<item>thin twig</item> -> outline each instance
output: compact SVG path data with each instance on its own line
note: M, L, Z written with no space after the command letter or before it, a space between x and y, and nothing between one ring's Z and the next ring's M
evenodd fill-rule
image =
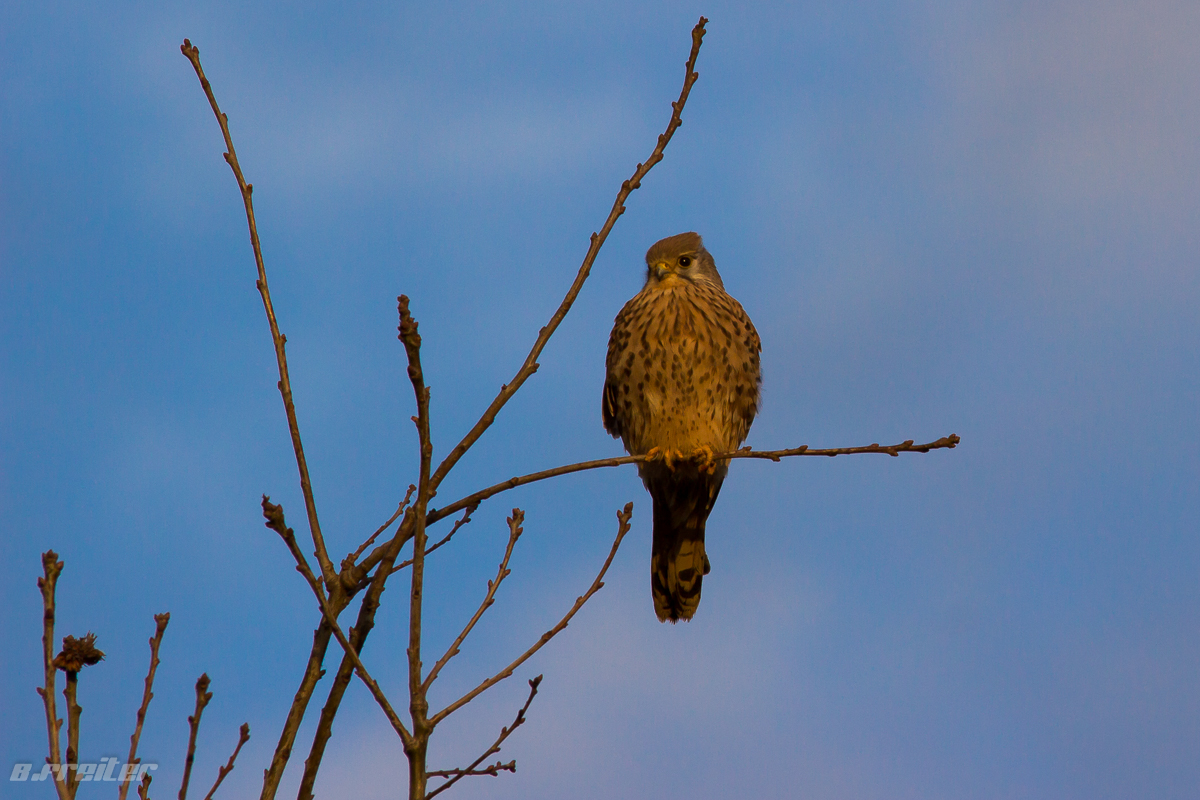
M512 572L507 567L517 542L523 531L521 526L524 519L524 512L518 508L514 508L511 517L507 518L510 534L506 548L495 579L488 581L488 590L478 609L443 655L429 672L421 688L423 693L427 692L440 672L453 657L459 653L459 648L486 611L494 602L495 595L501 583Z
M463 517L456 521L449 533L432 546L425 550L426 557L427 556L449 542L460 528L471 521L471 516L477 508L477 504L474 506L469 506L465 508ZM411 566L413 562L411 558L392 568L393 573L398 572L406 567Z
M594 460L561 466L506 480L462 498L442 508L432 509L428 512L428 524L433 524L465 508L476 508L480 502L510 489L550 478L582 471L640 463L646 461L646 455L635 455ZM806 445L786 450L754 451L747 447L740 450L715 454L712 460L717 461L741 458L754 458L778 461L783 457L804 456L833 456L853 454L875 453L896 456L903 452L926 453L934 449L953 448L961 441L959 436L953 434L918 446L910 440L894 445L883 446L876 444L854 447L819 449L810 448Z
M151 773L145 772L138 788L138 795L141 800L150 800L148 792L152 779Z
M498 762L482 770L477 769L481 763L501 749L501 744L519 727L526 721L525 715L536 695L543 676L539 675L529 681L530 693L524 705L518 712L512 726L502 728L500 735L487 750L465 769L442 770L430 772L429 776L448 777L447 781L425 796L427 800L448 788L461 778L470 775L482 775L497 776L499 771L503 770L516 773L516 761L512 760L506 764Z
M260 293L269 324L277 361L279 376L278 387L283 400L297 465L311 533L322 576L330 592L337 593L341 588L322 535L293 400L285 349L286 337L280 332L270 295L252 201L253 186L246 181L240 167L229 129L227 115L220 110L213 91L201 65L198 48L185 38L180 50L191 62L221 129L227 149L224 157L234 174L243 200L258 276L256 285Z
M212 800L213 796L228 773L232 771L234 767L235 761L242 747L250 739L250 729L248 723L243 723L240 728L239 740L226 765L219 768L219 774L214 784L206 796L204 800Z
M430 721L431 725L435 726L455 711L468 703L484 691L510 676L514 670L531 657L555 636L566 628L572 618L595 593L604 585L603 578L612 562L623 539L629 530L632 516L633 503L629 502L617 515L619 522L619 528L611 549L598 574L585 594L577 598L572 607L555 626L541 636L538 641L525 652L497 674L489 678L433 716Z
M185 800L195 755L196 740L203 710L214 695L207 691L211 681L205 672L200 677L195 684L196 700L194 715L188 717L190 732L181 787L178 796L179 800Z
M516 763L515 758L506 763L499 761L484 768L437 770L428 772L429 777L449 777L457 775L466 776L498 776L500 771L516 772Z
M136 715L135 731L131 736L131 743L128 757L126 761L127 765L140 764L140 759L136 756L144 721L153 695L152 689L155 675L160 662L158 656L160 645L170 618L170 613L154 614L156 626L155 634L149 641L151 653L150 664L144 683L144 691L141 705ZM119 789L119 800L125 800L131 783L127 781L121 783Z
M281 536L297 563L297 569L308 583L318 602L321 611L342 648L353 659L356 672L372 694L403 742L407 743L411 736L377 683L367 670L340 627L321 586L299 547L293 530L286 525L282 506L270 503L264 494L262 504L266 525Z
M782 457L803 456L824 456L831 457L842 455L871 453L888 455L896 457L903 452L927 453L936 449L954 449L962 440L955 433L932 442L916 445L911 439L895 445L880 445L876 443L864 446L842 448L816 449L805 446L789 449L770 451L754 451L749 447L730 453L714 456L714 460L742 458L768 459L778 463Z
M60 746L60 728L63 721L57 717L55 690L57 668L54 664L54 633L56 614L55 594L57 580L65 564L58 560L58 554L52 550L47 550L42 556L44 576L38 578L37 583L43 598L43 639L44 685L36 689L44 701L50 753L46 761L51 765L52 778L60 800L69 800Z
M413 494L417 488L415 484L410 484L404 498L399 504L397 509L388 520L384 523L350 555L343 561L342 566L343 571L353 566L361 554L397 519L403 514L407 507Z
M624 203L630 194L640 186L642 180L663 157L664 150L682 122L681 114L693 86L699 76L694 68L705 31L706 18L701 17L692 31L692 46L685 67L685 80L678 100L672 103L673 110L665 132L659 136L655 147L647 161L638 165L630 179L623 182L608 216L600 231L592 233L589 248L571 287L546 326L540 329L537 339L518 371L509 383L505 384L481 417L472 428L439 465L431 480L431 485L434 491L458 461L492 424L499 412L524 383L539 367L537 360L551 337L571 308L589 274L595 259L617 220L626 210Z

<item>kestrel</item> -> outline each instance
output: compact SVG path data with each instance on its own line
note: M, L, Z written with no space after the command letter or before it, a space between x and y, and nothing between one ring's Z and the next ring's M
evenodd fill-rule
M745 439L757 411L760 392L760 338L742 306L726 292L714 262L697 233L686 232L656 242L646 254L647 275L644 287L618 314L609 340L602 410L605 428L612 436L621 438L627 453L652 457L639 465L639 473L653 501L653 532L651 584L655 610L660 621L690 620L699 605L702 577L710 571L704 545L705 525L728 470L728 462L714 463L712 454L736 450Z

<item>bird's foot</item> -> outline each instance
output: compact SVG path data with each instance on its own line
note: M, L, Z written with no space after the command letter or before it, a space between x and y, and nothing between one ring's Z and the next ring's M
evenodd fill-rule
M667 448L653 447L645 454L647 462L661 460L669 470L674 470L674 462L685 459L684 454L678 450Z
M691 458L698 462L698 471L702 474L706 473L711 474L715 472L717 466L712 449L708 446L702 446L695 449L692 454Z

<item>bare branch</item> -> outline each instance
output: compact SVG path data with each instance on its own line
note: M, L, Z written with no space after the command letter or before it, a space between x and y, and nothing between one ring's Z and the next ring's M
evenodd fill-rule
M496 579L488 581L488 589L484 599L475 613L441 658L430 671L421 687L423 693L427 692L443 668L459 651L460 646L488 608L494 603L495 595L501 583L512 572L507 567L516 544L523 531L521 525L524 519L524 512L518 508L514 508L511 517L507 518L510 534L504 555L498 569Z
M95 647L96 635L90 632L83 637L65 636L63 642L63 649L54 660L53 665L67 674L63 693L67 710L68 744L66 752L66 763L62 767L65 771L64 780L68 796L72 798L76 795L81 779L76 768L73 775L71 771L78 764L81 708L77 701L78 673L86 666L93 665L104 659L104 653Z
M428 512L428 524L432 524L465 508L475 509L483 500L517 487L551 478L582 471L640 463L647 459L643 454L594 460L561 466L509 479L460 499L442 508L432 509ZM959 436L952 434L932 442L916 445L910 440L894 445L883 446L876 444L855 447L824 449L815 449L805 445L786 450L754 451L748 447L738 450L713 455L714 461L748 458L767 459L778 462L782 457L805 456L832 456L853 454L876 453L897 456L902 452L926 453L934 449L953 448L961 441Z
M427 556L449 542L460 528L471 521L471 516L477 508L477 505L466 507L463 517L455 522L450 532L435 544L424 551ZM393 573L397 572L413 564L413 560L407 560L392 568Z
M425 796L427 800L448 788L461 778L470 775L482 775L497 776L499 771L503 770L516 773L516 761L512 760L506 764L499 761L483 769L477 769L481 763L501 749L501 744L519 727L526 721L525 715L536 695L543 676L539 675L529 681L530 693L525 703L518 713L512 725L501 729L500 735L487 750L465 769L440 770L427 773L431 776L448 777L447 781Z
M322 666L333 630L323 616L314 634L313 643L301 682L295 694L278 741L271 763L264 773L264 782L260 800L273 800L292 751L296 736L317 683L326 674ZM352 598L346 597L346 603Z
M185 800L195 755L195 749L202 712L212 697L212 693L207 691L211 681L206 673L200 676L195 685L196 701L194 715L188 717L190 732L181 787L178 796L179 800Z
M403 342L408 361L408 373L417 404L418 414L413 419L419 434L419 474L417 498L414 508L412 573L411 578L408 658L410 713L413 729L412 738L404 744L410 767L410 796L416 798L424 797L426 782L425 759L430 727L427 720L428 703L422 688L422 668L421 655L424 564L426 540L426 516L428 504L435 490L430 479L431 462L433 449L430 432L430 390L425 384L420 358L421 337L418 332L418 322L410 313L408 296L401 295L398 299L399 339Z
M537 360L549 340L570 309L589 275L595 259L617 220L626 211L624 202L633 191L640 187L641 181L662 158L666 147L682 122L682 112L692 87L699 76L694 68L705 31L706 18L702 17L691 32L692 45L685 67L685 80L678 100L672 103L672 114L665 131L659 136L655 147L647 161L638 165L630 179L623 182L608 217L599 232L592 232L589 248L570 288L546 326L541 328L532 348L513 379L504 385L479 420L439 465L430 482L431 492L435 493L441 482L458 461L492 424L499 412L521 386L538 368ZM404 544L414 533L402 525L391 541L374 549L364 561L342 580L356 586L369 571L382 560L387 549ZM459 502L453 510L443 509L437 520L466 508L469 503Z
M566 628L572 618L583 606L603 585L603 578L612 562L623 539L629 530L632 516L633 503L629 502L617 515L619 522L619 528L611 549L597 576L585 594L577 598L572 607L556 625L540 637L538 641L524 653L497 674L485 680L469 692L440 711L430 719L431 726L435 726L455 711L468 703L484 691L510 676L514 670L531 657L555 636Z
M895 457L904 452L926 453L936 449L954 449L962 440L955 434L928 443L917 445L911 439L895 445L880 445L876 443L865 446L824 449L812 449L805 445L791 449L768 451L753 451L749 446L734 452L714 456L714 460L741 458L767 459L777 462L783 457L802 456L823 456L832 457L840 455L873 453L889 455Z
M323 615L314 634L313 643L301 682L295 694L278 741L271 763L264 773L264 782L260 800L273 800L290 756L300 726L317 683L326 674L322 666L333 631Z
M359 557L390 525L403 514L407 507L413 494L417 488L415 484L410 484L404 498L399 504L397 509L388 520L384 523L350 555L341 564L343 571L352 568Z
M205 800L212 800L213 796L228 773L232 771L234 767L235 761L242 747L250 739L250 731L248 723L243 723L240 728L239 740L226 765L219 768L218 776L213 786L205 797Z
M630 179L623 182L608 216L600 231L592 234L589 248L573 282L566 295L546 326L540 329L537 339L520 368L510 382L504 385L479 420L439 465L431 480L431 485L434 491L458 461L492 424L499 412L539 366L537 360L551 337L570 310L590 272L596 257L617 220L626 210L624 203L630 194L640 186L642 180L663 157L664 150L682 122L681 115L693 85L699 76L694 68L705 31L706 18L701 17L692 31L692 46L685 67L685 80L678 100L672 103L673 112L664 133L659 136L655 147L647 161L638 165Z
M151 773L146 772L143 776L138 788L138 795L141 800L150 800L148 792L152 779Z
M50 753L46 761L52 765L52 778L60 800L69 800L66 777L61 768L60 729L63 721L57 717L55 693L56 675L54 648L56 610L55 597L57 580L65 564L58 560L58 554L51 549L42 554L44 576L38 578L37 583L43 598L43 639L44 685L37 689L44 702Z
M429 777L474 776L498 776L500 771L516 772L516 762L514 758L506 763L499 761L484 768L464 769L434 770L428 773Z
M407 744L411 736L375 680L369 673L338 623L321 586L298 545L293 530L286 525L282 506L269 503L269 497L263 495L262 504L266 525L281 536L297 563L297 569L308 583L317 600L323 615L342 648L353 660L356 672L372 694L403 742Z
M137 756L137 750L144 722L150 702L154 696L152 690L155 674L160 662L158 656L159 649L167 626L170 619L170 613L154 614L156 625L155 635L149 640L151 652L150 665L144 683L144 691L141 705L136 715L135 731L131 736L131 741L127 764L137 764L141 761ZM119 800L125 800L131 783L127 781L121 783L119 789Z
M396 534L383 548L383 556L375 575L369 579L369 587L360 605L357 619L347 638L354 653L345 652L330 688L315 731L297 796L299 800L311 800L317 774L322 761L326 745L332 734L333 722L355 670L354 658L360 654L374 625L374 620L385 584L400 549L406 540L405 531L410 529L415 513L410 507ZM348 567L344 562L343 581L358 573L359 567ZM363 582L352 588L349 593L354 594L368 584L368 578L364 577ZM263 800L271 800L264 794Z
M220 110L211 87L201 65L198 48L185 38L180 50L191 62L218 122L227 148L224 157L234 174L244 203L248 227L258 275L256 285L260 293L269 324L277 361L279 376L278 387L282 397L296 460L311 533L322 576L330 592L339 592L341 588L322 535L293 400L285 349L286 337L280 332L270 295L252 201L253 186L246 181L240 167L229 129L227 115Z

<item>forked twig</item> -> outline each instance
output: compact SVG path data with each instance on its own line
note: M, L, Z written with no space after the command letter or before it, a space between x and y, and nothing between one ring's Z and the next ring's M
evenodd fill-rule
M160 662L158 656L159 649L166 628L170 619L170 613L154 614L156 625L155 635L149 640L151 654L150 665L144 683L144 691L141 705L136 715L135 731L131 736L131 743L128 757L126 761L127 765L140 764L140 759L136 756L144 721L153 695L152 689L155 675ZM119 800L125 800L131 783L126 781L120 784L119 791Z
M523 531L521 526L524 519L524 512L518 508L514 508L511 517L507 518L510 534L506 548L495 579L488 581L488 590L478 609L443 655L429 672L421 687L422 694L427 693L440 672L453 657L459 653L459 648L486 611L494 602L495 595L501 583L511 572L507 566L519 538Z
M512 760L506 764L499 761L481 770L477 767L492 755L500 751L502 743L519 727L526 721L525 715L538 691L543 676L539 675L529 681L530 693L525 703L519 711L512 725L501 729L500 735L488 749L465 769L440 770L427 773L431 777L448 777L447 781L426 795L426 800L447 789L464 776L477 775L497 776L500 770L516 772L516 761Z
M195 684L196 700L194 715L188 717L190 732L181 787L178 796L179 800L185 800L195 756L195 749L202 713L214 694L206 690L212 681L204 672Z
M343 570L353 567L359 557L376 539L402 515L408 506L411 498L417 488L415 484L410 484L405 496L398 506L397 510L366 540L351 554L342 563Z
M206 796L204 800L211 800L227 774L233 770L236 759L242 747L250 739L250 731L248 723L243 723L240 728L239 736L239 740L226 765L219 768L218 776L214 784Z
M531 657L555 636L566 628L572 618L583 606L603 585L603 578L612 562L623 539L629 530L632 516L633 503L629 502L617 515L619 522L619 528L611 549L597 576L585 594L577 598L572 607L555 626L541 636L538 641L525 652L497 674L489 678L430 718L431 726L435 726L455 711L468 703L484 691L510 676L514 670Z
M460 528L471 521L471 516L477 508L477 505L465 507L464 516L455 522L450 532L432 546L425 550L426 557L427 556L449 542ZM392 573L398 572L406 567L411 566L413 561L409 559L392 568Z

